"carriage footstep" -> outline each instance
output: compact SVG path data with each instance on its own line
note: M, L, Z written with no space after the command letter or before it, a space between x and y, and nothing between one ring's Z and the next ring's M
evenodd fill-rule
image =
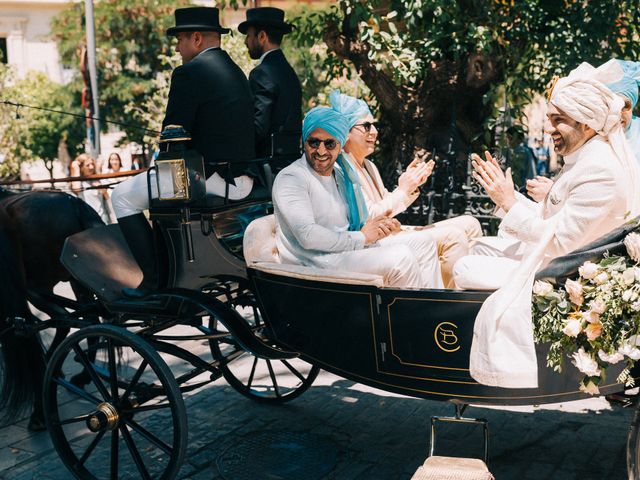
M426 459L423 465L418 468L410 480L494 480L493 476L489 471L487 466L483 460L475 458L449 457L440 456L431 456Z

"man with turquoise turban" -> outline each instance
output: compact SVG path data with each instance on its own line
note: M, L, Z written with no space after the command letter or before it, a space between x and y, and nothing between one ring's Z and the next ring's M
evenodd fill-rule
M386 189L378 169L374 163L367 158L374 152L378 133L378 128L367 104L363 101L335 90L329 95L332 108L346 117L350 128L347 140L343 147L343 155L345 164L359 180L369 216L377 216L391 209L391 216L404 212L419 196L418 188L426 182L430 175L434 165L434 161L424 162L424 156L418 153L398 179L398 186L391 192ZM396 242L405 239L413 241L413 234L433 239L436 243L445 288L455 288L452 272L455 262L469 253L469 240L482 235L481 225L473 216L465 215L435 223L420 232L414 226L403 226L403 233L397 237Z
M409 245L396 243L394 234L399 228L399 223L386 213L368 218L359 183L349 172L340 153L348 135L349 127L346 118L329 107L316 107L309 111L303 121L302 136L304 144L304 153L302 157L284 169L277 175L273 188L273 199L276 222L276 243L282 263L298 264L331 270L338 270L381 275L387 286L425 288L442 288L434 241L416 241Z

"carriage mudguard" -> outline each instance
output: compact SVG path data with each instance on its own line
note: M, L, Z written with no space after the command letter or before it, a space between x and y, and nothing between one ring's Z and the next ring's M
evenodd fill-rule
M204 293L186 289L168 289L145 297L145 301L149 300L166 298L186 301L215 317L230 333L242 348L260 358L277 360L297 357L298 353L284 350L270 345L258 337L254 333L241 315L226 304Z

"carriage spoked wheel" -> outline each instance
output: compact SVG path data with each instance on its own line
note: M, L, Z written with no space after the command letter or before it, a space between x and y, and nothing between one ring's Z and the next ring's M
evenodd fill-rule
M310 364L298 358L290 359L270 360L259 358L245 351L227 332L215 317L211 317L209 323L210 332L223 335L221 338L209 341L211 352L214 359L221 361L220 368L225 379L236 391L253 400L264 403L279 404L295 399L307 390L313 383L320 371L319 367ZM221 290L219 288L206 292L215 295L243 317L257 336L269 342L269 329L264 320L252 292L234 283Z
M55 448L64 464L76 478L85 479L115 478L150 479L175 479L183 461L187 444L187 417L182 395L169 367L155 350L145 340L123 328L110 325L97 325L81 329L63 341L53 354L48 364L44 381L44 404L45 422ZM91 381L83 390L66 379L83 370L87 372Z

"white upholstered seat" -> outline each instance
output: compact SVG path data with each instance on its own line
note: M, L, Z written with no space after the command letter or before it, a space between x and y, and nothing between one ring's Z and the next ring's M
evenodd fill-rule
M378 275L323 269L299 265L281 264L276 244L276 224L274 214L256 219L250 223L245 232L243 242L244 257L248 266L269 273L302 279L346 284L384 286L383 277Z

